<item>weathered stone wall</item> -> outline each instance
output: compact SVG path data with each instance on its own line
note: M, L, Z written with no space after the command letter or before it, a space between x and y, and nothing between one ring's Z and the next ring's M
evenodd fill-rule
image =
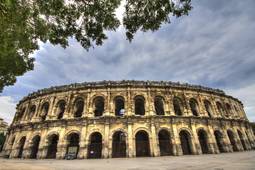
M51 135L56 134L59 138L57 146L57 151L56 158L62 159L66 155L68 143L68 135L75 133L79 135L79 147L78 158L87 158L91 134L98 131L102 136L102 157L107 158L112 157L112 145L114 133L120 131L125 134L126 150L126 157L134 157L137 155L136 150L136 133L142 131L148 133L150 156L161 156L160 148L159 131L166 130L170 136L171 155L183 155L183 143L179 134L183 131L188 134L191 154L202 154L203 151L198 133L202 130L206 135L205 139L207 147L207 153L231 152L236 151L249 150L255 147L255 138L241 102L233 97L226 95L223 91L197 86L184 85L161 82L142 82L126 81L122 82L107 82L82 84L60 87L56 87L40 91L32 94L22 100L17 106L17 112L8 133L8 136L4 148L5 154L12 158L20 156L24 158L29 158L32 152L33 140L34 136L40 136L40 141L37 154L37 158L45 158L48 152L49 140ZM125 114L116 116L115 111L116 106L115 102L118 97L124 101ZM137 115L135 103L137 96L144 102L145 115ZM104 110L102 116L95 116L96 102L99 97L104 103ZM74 114L77 110L76 103L78 99L83 101L84 105L81 116L75 118ZM156 97L162 99L162 114L157 113L155 102ZM181 101L178 105L181 111L181 115L178 115L174 105L176 98ZM21 156L19 155L21 146L21 137L26 138ZM221 135L221 139L216 140L215 133L217 130ZM205 101L210 104L207 108L205 105ZM60 104L61 102L66 104L61 108ZM60 117L61 109L65 110ZM229 137L229 133L233 134L233 138ZM193 108L191 101L195 103ZM45 112L46 102L48 106ZM222 105L220 109L218 105Z

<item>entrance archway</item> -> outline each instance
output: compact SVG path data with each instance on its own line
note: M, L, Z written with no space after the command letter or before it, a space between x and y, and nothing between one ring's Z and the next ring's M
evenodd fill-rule
M226 151L224 151L224 147L223 134L219 131L214 131L214 133L215 139L220 153L221 152L222 153Z
M48 145L47 154L46 158L50 159L54 159L56 158L57 148L59 137L58 135L54 134L50 136L48 140Z
M143 157L150 156L150 148L149 137L146 131L140 130L142 131L138 131L135 136L136 146L136 156L139 157Z
M75 159L76 157L77 159L77 155L79 150L79 134L75 133L72 133L68 135L67 139L68 143L67 148L67 153L65 154L69 155L73 155Z
M238 149L235 138L234 133L230 130L228 130L227 133L229 139L233 149L233 151L236 151L234 152L238 151Z
M158 134L159 145L160 151L160 155L163 156L171 155L172 153L172 148L171 144L170 135L168 131L166 130L161 130Z
M204 130L200 129L198 132L198 137L201 149L203 154L208 154L209 153L208 144L208 140L206 132Z
M39 150L40 136L38 135L36 136L32 139L31 153L30 156L31 159L36 159L37 158L38 148Z
M112 156L113 158L120 157L126 157L126 137L124 133L120 131L116 132L115 132L112 138L113 142L112 140Z
M95 132L91 134L90 138L90 142L88 148L88 158L101 158L102 154L102 136L99 132Z
M237 130L238 134L240 140L244 150L248 150L247 149L243 136L243 135L239 130Z
M19 144L19 150L17 158L22 158L24 147L26 139L26 137L24 136L20 139Z
M183 155L188 155L192 154L191 145L191 139L190 135L186 130L182 130L179 134L181 145L183 153Z

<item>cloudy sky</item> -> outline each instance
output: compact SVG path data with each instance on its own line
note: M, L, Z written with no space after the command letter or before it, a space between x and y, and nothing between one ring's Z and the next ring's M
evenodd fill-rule
M126 39L122 28L115 32L108 33L109 38L102 46L93 48L88 52L81 47L78 43L72 40L70 42L70 46L66 49L46 43L41 45L40 50L32 54L36 59L34 70L27 73L23 76L19 77L17 83L13 86L5 88L0 97L0 116L10 123L15 112L15 105L22 97L35 90L51 86L67 84L77 82L103 80L121 80L125 79L144 80L156 80L177 81L223 89L228 94L238 98L244 103L245 109L249 119L255 122L255 14L254 10L255 4L255 0L247 0L243 1L235 0L193 0L193 9L189 16L185 16L178 19L174 19L171 24L166 24L157 32L138 33L131 44Z

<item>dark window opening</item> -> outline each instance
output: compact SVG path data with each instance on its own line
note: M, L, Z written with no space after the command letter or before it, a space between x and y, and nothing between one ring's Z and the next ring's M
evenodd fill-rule
M207 113L209 117L212 117L212 110L211 103L209 101L205 100L204 103Z
M169 132L165 130L161 130L158 135L159 145L160 151L160 155L163 156L171 155L172 153L172 146L170 138Z
M173 102L174 110L176 115L180 116L184 113L182 113L182 108L181 110L182 106L181 108L182 104L181 99L180 99L176 97L174 97Z
M215 131L214 134L218 148L220 153L226 152L224 150L224 141L222 133L218 131Z
M145 115L145 103L143 98L141 97L136 97L135 100L135 114L138 115Z
M102 97L97 97L94 102L95 110L94 109L95 117L102 116L104 111L104 98Z
M162 98L160 97L156 97L154 100L154 104L155 110L157 115L164 115L165 114L164 107L164 103Z
M32 144L30 158L32 159L36 159L37 158L37 154L39 149L40 140L40 136L35 136L32 140Z
M84 101L81 99L79 99L75 101L74 110L74 117L81 117L84 109Z
M90 142L88 148L88 158L101 158L102 156L102 135L98 132L93 133L90 137Z
M47 154L46 158L50 159L54 159L56 158L57 148L59 137L58 135L54 134L53 135L49 137L48 141L48 145Z
M228 130L227 133L229 139L232 146L232 148L234 152L238 151L238 149L236 141L234 135L232 131Z
M208 154L209 153L208 144L207 135L205 131L203 130L199 130L198 133L198 137L200 146L203 154Z
M136 156L139 157L146 157L150 156L150 147L149 138L147 132L143 131L138 131L140 132L137 132L135 136L136 146Z
M180 136L180 140L183 153L183 155L188 155L192 154L191 147L191 139L189 133L185 131L181 131L179 135Z
M67 138L68 141L67 150L66 156L70 156L69 155L73 157L75 160L77 157L77 155L79 151L79 143L80 139L79 138L79 134L75 133L70 134Z
M198 116L198 105L196 100L194 99L190 99L190 106L192 113L194 116Z
M116 97L115 102L115 115L118 116L123 116L124 115L124 111L125 107L124 100L122 97Z
M49 107L49 103L47 102L48 103L44 103L42 107L42 111L41 116L42 120L45 121L48 113Z
M57 111L57 115L58 115L57 119L62 119L64 115L65 109L65 105L66 105L65 101L60 101L59 103L58 101Z
M26 137L25 136L21 138L19 142L18 154L17 158L22 158L23 154L24 146L25 145Z
M112 149L112 156L113 158L120 157L126 157L126 137L124 133L120 131L116 132L115 132L113 136Z

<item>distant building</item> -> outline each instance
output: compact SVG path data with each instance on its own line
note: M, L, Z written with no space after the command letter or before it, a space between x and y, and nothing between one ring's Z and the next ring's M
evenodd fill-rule
M8 126L7 122L5 122L1 117L0 119L0 135L2 133L6 134Z

